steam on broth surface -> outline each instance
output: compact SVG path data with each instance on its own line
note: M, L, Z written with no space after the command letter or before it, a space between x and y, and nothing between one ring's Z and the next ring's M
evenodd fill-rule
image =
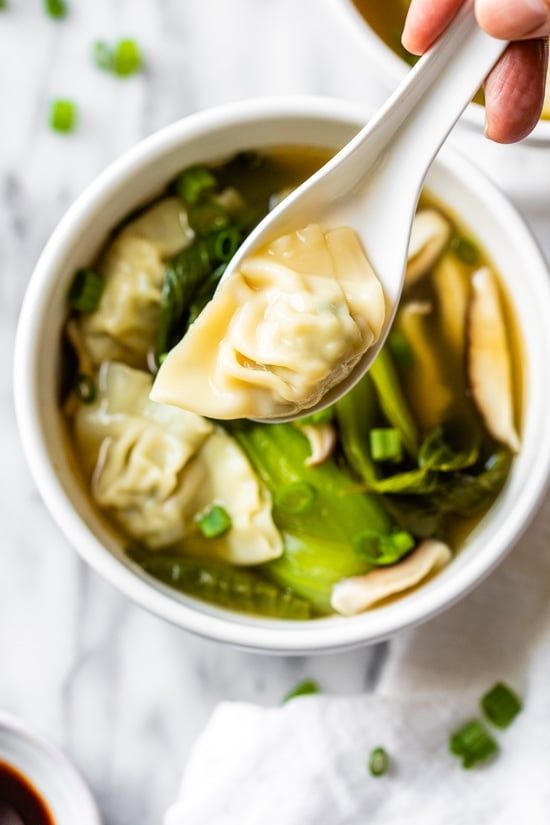
M408 52L401 43L401 34L403 30L406 17L411 0L367 0L353 0L355 5L372 28L385 43L399 56L411 65L415 64L418 58ZM542 115L542 119L550 119L550 67L547 82L547 93ZM476 103L484 104L483 90L480 90L474 99Z
M276 202L328 159L328 153L290 148L243 153L222 164L186 168L158 199L131 216L117 228L92 267L77 272L70 291L65 347L62 407L74 456L90 498L125 546L130 559L146 573L178 591L233 609L277 618L308 619L337 612L347 616L371 608L419 584L445 566L501 490L519 444L517 422L521 376L513 318L493 268L479 245L441 205L424 196L416 216L410 247L406 289L390 336L368 375L334 407L291 424L227 423L150 399L152 383L167 354L199 326L191 326L209 304L225 266L242 240Z

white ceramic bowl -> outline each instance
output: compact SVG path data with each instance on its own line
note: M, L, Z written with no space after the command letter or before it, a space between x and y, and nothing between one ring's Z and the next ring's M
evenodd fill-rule
M112 229L128 212L157 194L179 169L195 162L220 158L244 148L292 145L339 147L355 133L370 114L361 107L325 99L292 99L256 101L234 104L189 117L143 141L107 169L73 205L54 233L37 264L23 306L16 343L15 390L18 421L28 460L41 494L62 530L84 559L125 594L153 612L189 630L211 638L262 651L294 653L331 650L377 641L436 614L465 594L502 559L526 525L543 494L550 466L550 428L547 422L548 396L547 366L550 361L550 291L546 263L525 224L502 194L475 168L454 152L445 149L430 173L429 189L458 213L481 239L503 276L517 311L525 342L526 376L523 446L507 484L497 502L452 564L431 582L394 603L353 618L335 617L307 623L294 623L241 616L177 594L133 569L99 521L90 503L75 482L66 453L56 397L60 335L66 312L65 294L75 268L90 263Z
M11 715L0 713L0 762L6 762L22 774L39 793L50 809L55 825L101 825L101 819L91 794L80 775L61 751L47 741L30 730L21 722Z
M450 138L454 145L463 151L511 197L520 206L537 212L548 207L550 172L550 120L541 120L531 135L519 144L503 146L494 143L484 138L484 108L477 104L470 104ZM354 38L365 57L365 75L371 82L371 92L375 104L380 105L393 91L410 69L409 65L390 48L369 25L351 0L327 0L329 9L339 18L350 37Z

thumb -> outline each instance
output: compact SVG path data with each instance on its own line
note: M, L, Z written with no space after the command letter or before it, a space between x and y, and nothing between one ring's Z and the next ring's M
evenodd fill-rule
M507 40L520 40L546 36L550 35L550 0L476 0L476 16L481 27L494 37Z

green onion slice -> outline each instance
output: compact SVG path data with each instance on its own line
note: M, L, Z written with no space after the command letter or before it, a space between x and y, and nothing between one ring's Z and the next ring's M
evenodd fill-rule
M77 118L77 109L76 105L73 101L66 99L56 99L52 101L50 108L49 123L52 130L62 133L68 133L73 132L76 126Z
M509 726L522 709L522 702L515 692L503 683L499 682L481 698L480 703L482 710L489 721L499 728L505 728Z
M457 258L462 262L470 266L475 265L479 260L480 256L480 252L477 246L470 240L464 237L456 235L451 240L450 247Z
M281 509L289 513L296 514L302 513L309 509L315 500L316 496L315 488L310 484L306 482L294 482L283 487L277 491L275 498L275 505Z
M75 393L78 399L84 404L92 404L96 398L96 386L92 377L84 373L79 373L76 378L75 385Z
M388 566L398 562L414 548L416 542L412 535L406 531L400 530L387 534L381 534L373 530L367 529L357 534L353 540L354 550L368 563L374 566Z
M68 9L65 0L44 0L44 8L47 14L51 17L55 19L61 19L67 16Z
M219 232L229 227L230 223L230 218L225 209L215 202L206 202L190 206L188 210L188 216L189 224L194 231L200 236L204 236Z
M68 299L70 307L74 310L86 313L93 312L98 306L100 302L104 286L104 281L101 275L93 270L86 268L81 268L76 272L68 294Z
M301 696L317 694L321 692L320 685L314 680L310 678L306 678L297 684L287 693L285 695L282 701L283 705L291 700Z
M216 234L213 241L213 253L216 260L222 263L226 263L230 261L238 249L242 241L242 236L240 231L235 227L230 227Z
M115 46L112 55L112 69L114 73L122 77L130 76L138 72L142 67L143 62L140 49L137 43L131 39L121 39Z
M174 183L175 188L178 194L187 205L192 206L197 204L203 195L216 189L218 185L217 180L213 173L205 166L196 165L185 170L179 174Z
M449 745L451 753L457 756L462 760L462 764L465 769L469 769L475 765L486 760L498 751L498 745L485 726L479 721L474 719L470 721L453 733L450 738Z
M370 449L372 457L375 461L398 463L402 461L403 457L403 443L399 431L394 428L375 428L370 431L369 436Z
M99 40L94 43L93 50L93 55L96 66L105 71L113 72L114 64L114 55L113 50L107 42Z
M232 523L231 518L227 511L221 505L215 505L204 515L200 518L198 522L200 530L206 538L216 538L221 536L230 530Z
M386 774L389 768L389 757L387 751L382 747L376 747L370 754L368 766L372 776L376 777L380 777Z

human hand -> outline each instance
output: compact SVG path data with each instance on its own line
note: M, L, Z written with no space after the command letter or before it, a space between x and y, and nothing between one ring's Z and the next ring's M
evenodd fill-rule
M486 136L498 143L508 143L520 140L531 132L539 120L544 99L548 56L547 38L550 33L550 0L475 0L476 16L481 27L494 37L512 41L501 59L487 78L485 84L486 110ZM403 43L406 49L414 54L423 54L448 25L464 0L412 0L403 35Z

